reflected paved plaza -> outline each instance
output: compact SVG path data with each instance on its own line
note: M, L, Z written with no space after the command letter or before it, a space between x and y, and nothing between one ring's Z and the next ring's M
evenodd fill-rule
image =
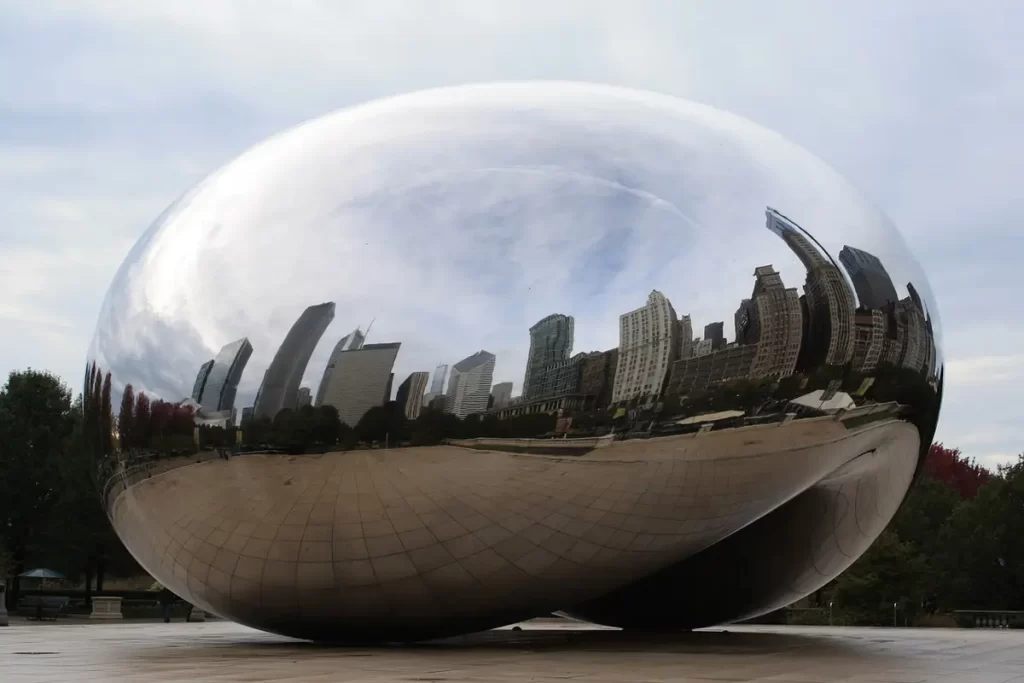
M1005 683L1024 680L1024 633L1015 631L932 629L870 629L805 627L732 627L671 636L634 634L590 627L573 621L539 620L523 624L521 631L502 629L410 647L335 647L316 645L262 633L228 622L28 625L21 621L0 632L0 680L12 683L50 681L409 681L534 681L557 680L604 681L769 681L773 683L886 682Z

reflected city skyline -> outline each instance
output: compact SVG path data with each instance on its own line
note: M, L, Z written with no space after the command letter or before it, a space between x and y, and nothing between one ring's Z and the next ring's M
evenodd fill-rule
M751 295L739 301L732 317L736 337L727 340L723 320L704 323L702 336L692 337L694 323L690 314L678 315L668 295L653 289L644 306L619 315L619 345L611 349L573 352L575 319L570 313L550 313L528 328L529 349L518 395L515 382L492 380L497 355L483 350L456 362L438 364L432 375L427 369L412 371L394 388L394 370L403 342L366 343L367 335L358 327L339 339L334 346L313 400L309 388L292 388L306 372L305 366L335 313L333 301L308 307L293 324L261 384L275 393L260 391L253 406L234 406L233 397L253 348L246 337L225 346L216 358L200 366L191 396L198 416L209 424L236 425L238 414L271 421L281 410L324 405L335 407L343 424L354 427L369 410L396 401L407 419L415 420L426 407L463 418L474 415L510 418L530 414L612 410L615 416L660 405L659 415L685 404L687 397L720 385L749 380L778 382L798 375L798 387L821 392L823 404L835 398L843 379L854 376L860 379L849 405L871 401L877 376L900 368L922 375L922 382L935 384L938 358L932 323L913 284L907 283L908 296L898 299L891 277L879 257L855 246L844 245L836 262L807 229L769 206L765 209L766 227L784 243L807 271L801 289L786 285L773 264L754 265ZM812 377L825 371L830 378L823 390Z

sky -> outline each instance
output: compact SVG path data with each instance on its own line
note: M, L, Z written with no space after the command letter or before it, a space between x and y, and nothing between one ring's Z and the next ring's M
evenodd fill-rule
M76 387L103 298L119 264L152 220L185 190L252 145L283 129L338 108L410 90L483 81L539 79L580 80L656 91L712 105L772 128L825 160L894 220L929 279L941 315L947 365L945 400L937 438L992 467L1024 451L1016 414L1024 372L1024 301L1017 275L1024 234L1018 223L1024 167L1024 48L1019 35L1024 5L1006 2L751 2L454 1L378 0L371 2L270 1L145 3L129 0L6 0L0 7L0 369L46 368Z

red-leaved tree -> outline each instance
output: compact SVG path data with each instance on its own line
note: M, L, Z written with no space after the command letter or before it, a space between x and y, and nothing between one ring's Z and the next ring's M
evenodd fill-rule
M961 454L960 450L956 448L948 448L940 443L935 443L930 447L925 466L926 472L934 478L951 486L957 492L961 499L973 499L977 494L979 488L991 478L991 472L971 459Z

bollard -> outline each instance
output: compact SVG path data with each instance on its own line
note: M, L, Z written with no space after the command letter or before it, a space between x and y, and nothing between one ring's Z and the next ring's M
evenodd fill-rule
M0 626L9 626L9 618L6 606L6 586L4 581L0 579Z

